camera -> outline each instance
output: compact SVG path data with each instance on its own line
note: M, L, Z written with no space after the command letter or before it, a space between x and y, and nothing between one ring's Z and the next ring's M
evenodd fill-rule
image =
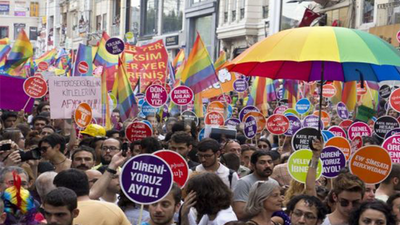
M25 151L27 152L20 150L19 153L21 158L21 162L27 161L30 160L37 160L41 158L41 153L39 147L36 148L32 150L28 151Z
M0 151L6 151L11 150L11 143L7 143L9 144L4 144L0 146Z

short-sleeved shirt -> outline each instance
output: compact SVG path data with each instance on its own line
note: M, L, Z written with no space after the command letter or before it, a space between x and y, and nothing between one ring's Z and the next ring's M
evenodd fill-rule
M236 187L233 192L234 194L233 201L236 202L247 202L251 186L258 181L259 181L257 177L252 173L240 179L237 184ZM268 178L275 181L276 182L274 179L270 178Z
M218 175L227 186L228 187L232 190L234 190L236 186L239 179L239 178L236 172L233 173L231 181L229 180L229 176L230 170L225 166L220 163L219 162L219 167L215 173L216 174ZM195 169L196 172L206 172L206 171L202 164L199 164Z

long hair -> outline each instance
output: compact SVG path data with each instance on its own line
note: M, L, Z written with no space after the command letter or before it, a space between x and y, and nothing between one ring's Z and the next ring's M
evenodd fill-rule
M359 224L359 220L361 216L366 210L370 209L378 211L384 214L386 219L386 224L384 225L395 225L396 221L394 216L391 212L391 210L388 205L383 202L379 200L375 200L377 201L370 202L366 202L362 203L360 207L353 211L349 218L349 225L357 225Z
M257 215L262 211L264 207L263 204L266 199L271 196L272 192L277 188L279 188L279 184L274 180L270 179L267 181L259 181L253 184L250 190L248 200L245 207L245 212L251 217L253 217Z

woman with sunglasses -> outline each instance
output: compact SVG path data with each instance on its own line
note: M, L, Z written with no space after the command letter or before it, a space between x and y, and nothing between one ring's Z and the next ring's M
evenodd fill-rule
M259 181L254 184L251 188L249 193L249 197L245 207L245 212L249 215L251 219L246 223L249 225L278 225L280 224L272 220L272 213L282 210L283 196L281 195L280 188L279 184L274 180L271 179L267 181Z
M377 200L372 202L365 202L360 205L360 207L353 211L349 218L349 225L395 225L396 223L395 218L392 213L388 205L381 201Z

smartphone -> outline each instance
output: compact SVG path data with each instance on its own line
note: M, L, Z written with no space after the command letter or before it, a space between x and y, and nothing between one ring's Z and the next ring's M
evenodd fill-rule
M11 143L6 143L8 144L4 144L0 146L0 151L6 151L11 150Z
M122 151L122 156L126 157L128 149L128 143L126 142L122 144L122 149L121 147Z

